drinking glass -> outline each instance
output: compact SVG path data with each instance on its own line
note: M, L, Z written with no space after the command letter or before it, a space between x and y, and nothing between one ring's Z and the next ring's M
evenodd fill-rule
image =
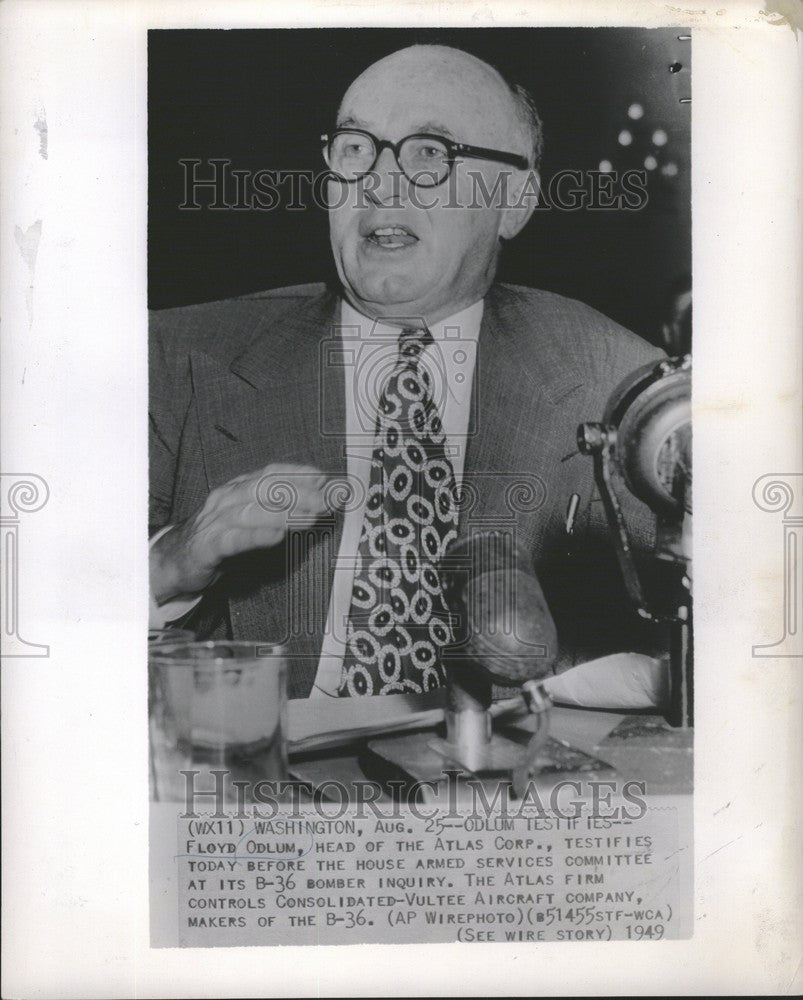
M242 641L182 642L149 644L149 714L151 797L156 801L183 802L188 794L188 788L210 790L223 780L224 802L253 802L253 787L260 781L285 781L287 776L285 725L286 707L286 658L282 646ZM191 779L181 771L198 771ZM233 782L244 782L239 792ZM208 795L199 801L212 804ZM210 772L225 771L223 778Z

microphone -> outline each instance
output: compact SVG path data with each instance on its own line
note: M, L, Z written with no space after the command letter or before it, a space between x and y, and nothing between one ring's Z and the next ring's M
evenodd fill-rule
M645 364L622 381L609 400L601 422L580 424L577 437L580 452L593 457L595 478L608 522L628 598L643 619L670 623L669 671L669 702L665 716L672 727L689 728L693 725L692 561L692 467L691 355ZM645 587L635 561L622 505L613 484L621 479L631 494L644 503L655 513L655 557L669 569L662 575L661 586Z
M441 565L441 574L446 602L452 614L455 641L444 653L443 662L455 681L455 671L469 672L504 686L518 686L551 673L557 653L557 636L554 622L528 552L508 531L484 531L456 541L447 551Z
M550 698L538 680L550 672L558 651L556 629L528 551L515 542L510 532L486 531L458 540L447 550L440 567L445 599L451 613L454 641L441 655L446 673L446 739L430 741L428 746L474 773L510 772L515 794L522 795L548 737ZM494 732L491 709L493 684L521 687L525 707L536 717L533 735L525 748Z

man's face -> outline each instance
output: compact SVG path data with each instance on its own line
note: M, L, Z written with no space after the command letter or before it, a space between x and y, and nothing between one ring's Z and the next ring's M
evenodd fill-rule
M372 317L422 317L433 324L483 297L493 279L501 238L513 235L524 222L497 205L483 205L469 171L482 174L486 190L491 192L500 172L512 169L499 163L468 159L454 165L452 177L437 187L413 187L402 174L391 149L384 149L371 175L350 184L329 181L330 235L336 265L346 296L357 309ZM442 135L455 141L526 155L527 150L508 89L492 69L470 56L449 49L416 47L400 51L369 68L348 90L338 114L338 127L357 127L394 143L409 135L422 132Z

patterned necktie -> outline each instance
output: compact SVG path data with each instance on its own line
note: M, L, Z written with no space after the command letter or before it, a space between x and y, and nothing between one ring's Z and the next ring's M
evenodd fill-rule
M455 483L453 467L445 452L445 436L433 397L431 379L420 356L432 340L430 330L404 329L400 334L398 360L385 385L379 402L369 487L356 563L339 695L356 696L428 691L444 685L445 677L439 650L453 640L449 613L443 597L438 562L457 533L458 514L454 497Z

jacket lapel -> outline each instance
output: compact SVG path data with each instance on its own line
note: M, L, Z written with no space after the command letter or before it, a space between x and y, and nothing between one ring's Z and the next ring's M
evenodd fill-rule
M520 302L515 290L495 285L486 296L475 368L464 478L468 490L465 507L461 509L460 534L515 525L518 532L524 532L523 541L537 548L545 517L545 508L555 500L547 495L548 471L560 463L565 445L565 424L558 412L564 399L582 387L576 373L570 373L550 339L540 336L529 309Z
M211 380L202 376L202 386L195 384L196 397L201 398L201 388L210 390L204 393L204 453L211 470L223 468L230 479L231 465L221 453L228 453L231 443L241 444L254 459L254 469L267 462L294 462L315 466L336 475L345 470L345 409L343 368L320 363L322 358L330 358L329 342L337 342L337 299L328 293L305 303L276 320L260 324L249 347L221 372L219 364ZM325 404L329 413L328 421L321 420Z
M249 347L228 366L206 354L194 353L191 362L205 473L210 490L249 470L257 470L269 464L311 465L333 479L346 477L344 372L329 347L337 341L337 299L327 294L305 302L277 320L260 324ZM333 509L312 529L292 527L292 505L287 512L291 528L286 543L271 550L258 550L235 559L229 571L231 628L234 638L248 639L260 633L285 644L294 660L290 688L291 697L307 695L314 679L328 608L334 562L342 531L342 513ZM263 484L262 497L282 503L292 497L293 477L280 476Z

